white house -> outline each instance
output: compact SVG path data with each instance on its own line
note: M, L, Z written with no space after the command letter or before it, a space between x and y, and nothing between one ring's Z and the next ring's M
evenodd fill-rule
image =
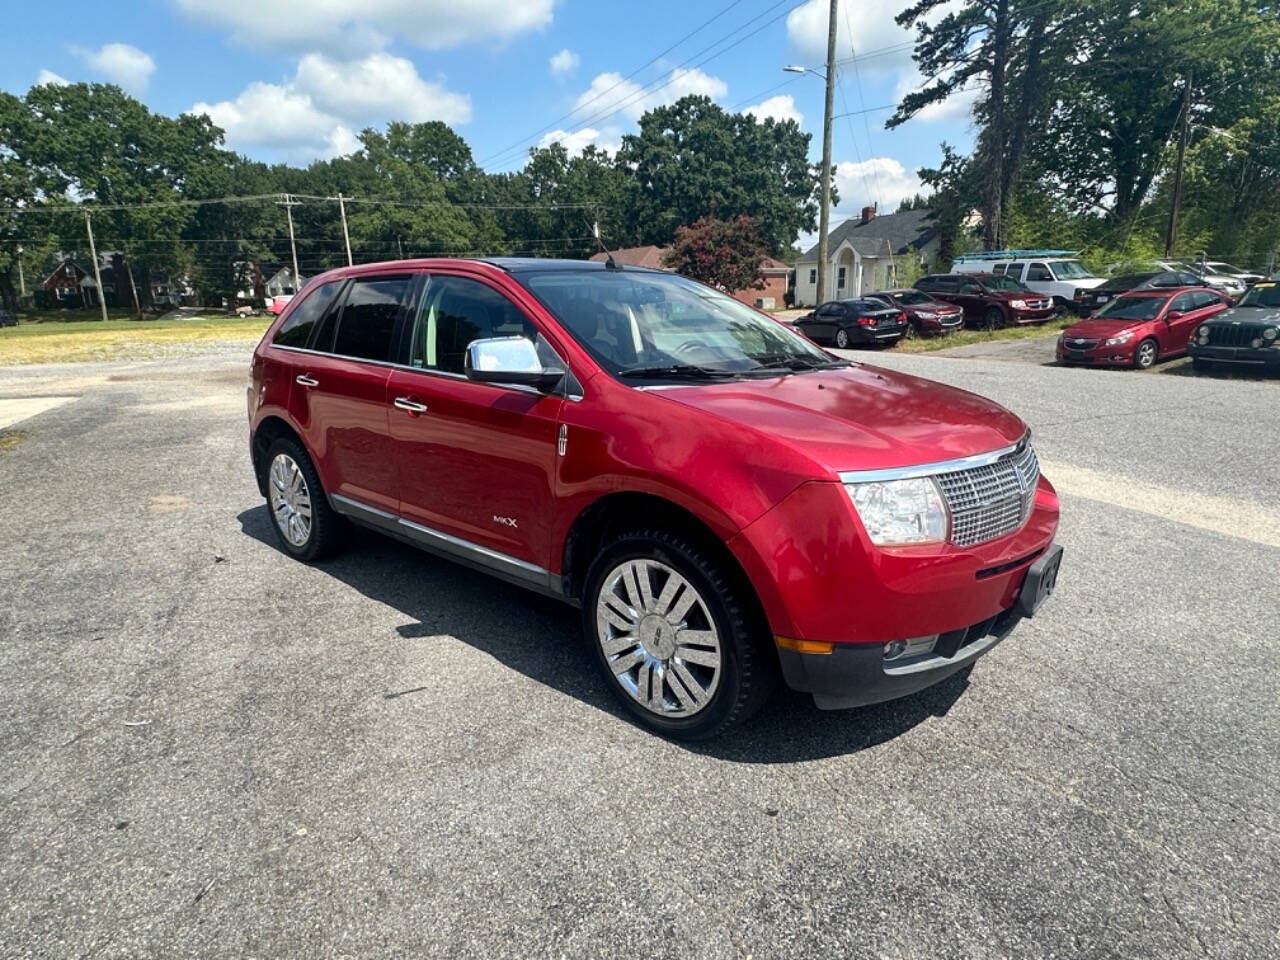
M865 207L860 218L848 219L830 232L828 242L827 290L820 297L817 288L817 243L795 263L795 305L808 307L831 300L854 298L874 291L894 288L903 274L905 264L912 259L927 270L937 261L941 236L933 210L912 210L877 217L875 207Z
M278 296L296 294L299 288L291 267L271 265L263 263L260 267L264 281L264 297L268 299ZM254 266L252 262L238 261L232 265L237 282L244 289L239 289L236 295L238 299L249 301L255 298L253 287Z

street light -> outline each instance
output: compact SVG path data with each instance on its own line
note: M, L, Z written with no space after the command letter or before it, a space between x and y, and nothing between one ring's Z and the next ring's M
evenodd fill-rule
M784 71L798 74L811 73L825 80L825 97L821 178L821 199L818 250L816 305L820 305L824 300L827 287L827 269L830 195L831 144L835 70L835 48L837 21L838 0L830 0L826 69L825 73L800 65L784 65Z

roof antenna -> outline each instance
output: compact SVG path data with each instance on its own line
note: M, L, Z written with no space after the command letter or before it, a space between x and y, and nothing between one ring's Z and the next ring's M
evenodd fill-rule
M593 223L592 231L594 236L602 251L606 253L607 257L605 264L605 269L621 270L620 265L616 262L612 253L605 245L602 240L598 220Z

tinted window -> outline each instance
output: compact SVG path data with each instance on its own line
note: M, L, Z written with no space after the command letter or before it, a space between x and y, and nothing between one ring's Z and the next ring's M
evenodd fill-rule
M1112 301L1095 315L1100 317L1117 318L1136 320L1145 320L1154 319L1160 312L1166 299L1162 296L1122 296Z
M1015 279L1020 279L1024 268L1025 264L1021 262L1016 262L1009 265L1006 271L1004 271L1004 275L1008 276Z
M342 281L333 281L319 286L305 295L290 312L289 316L272 341L277 345L304 348L308 346L314 330L342 284Z
M1043 264L1036 263L1030 265L1027 271L1026 281L1053 281L1053 276L1047 266Z
M965 295L978 295L982 293L982 289L976 281L967 281L961 285L958 292Z
M1183 294L1174 298L1169 307L1170 311L1179 311L1186 312L1194 309L1194 302L1192 294Z
M906 291L897 294L895 298L898 303L910 305L927 304L932 303L932 299L923 293L911 291Z
M1011 276L1003 277L991 277L986 279L985 282L989 289L1010 292L1030 292L1028 288L1022 283Z
M351 286L342 309L333 348L334 354L363 359L390 360L392 337L402 302L407 292L410 281L409 277L358 279Z
M832 302L823 305L816 313L820 316L839 316L842 312L841 306L837 303Z
M1198 292L1190 295L1192 296L1193 309L1198 309L1212 306L1221 302L1221 298L1214 294L1207 292Z
M435 276L430 278L420 307L413 340L412 365L459 374L464 373L464 359L467 347L473 340L520 335L535 340L536 330L519 309L502 294L480 282L461 277Z
M1099 292L1108 293L1121 292L1133 289L1149 280L1158 279L1158 275L1146 274L1135 274L1113 278L1095 288Z
M999 275L1003 275L1008 268L1009 264L999 263L992 268L992 273Z

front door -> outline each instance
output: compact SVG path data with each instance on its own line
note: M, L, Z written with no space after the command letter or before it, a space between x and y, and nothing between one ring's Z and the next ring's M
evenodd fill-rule
M391 511L398 502L389 433L387 388L393 344L412 281L412 276L362 276L350 282L344 295L325 316L307 351L296 354L291 409L327 492Z
M949 299L961 306L965 313L966 318L976 321L982 320L988 304L983 289L977 281L971 280L962 280L954 296Z
M540 568L549 568L557 463L557 436L562 396L542 394L532 389L475 382L465 378L463 365L466 348L475 339L521 335L537 341L538 329L522 311L496 288L471 277L439 274L427 276L413 322L407 368L393 370L388 386L400 497L398 512L416 534L428 538L441 534L463 542L448 544L455 553L481 560L492 560L485 550Z

